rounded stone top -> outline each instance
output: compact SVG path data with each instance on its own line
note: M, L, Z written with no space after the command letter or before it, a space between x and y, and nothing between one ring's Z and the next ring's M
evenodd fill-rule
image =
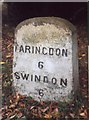
M15 36L18 40L19 42L22 38L25 43L29 41L33 43L35 42L37 42L35 43L44 41L47 42L51 42L51 41L56 43L62 41L64 38L67 39L67 37L71 36L72 37L76 32L76 30L74 26L68 21L64 19L56 17L36 17L38 18L34 18L28 19L22 22L16 27Z
M50 25L52 24L56 26L55 27L59 28L58 29L62 28L66 29L66 28L70 30L71 32L72 30L72 35L76 30L76 29L73 24L69 22L69 21L62 18L56 17L34 17L36 18L32 18L25 20L19 24L16 28L16 31L15 32L17 32L17 30L21 28L22 26L32 24L34 26L39 26L47 24L51 24Z

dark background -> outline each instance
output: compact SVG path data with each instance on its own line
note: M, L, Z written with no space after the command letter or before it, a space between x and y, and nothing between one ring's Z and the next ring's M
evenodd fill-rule
M78 23L82 23L87 24L87 2L41 2L43 3L39 2L21 2L15 3L17 2L14 2L10 3L5 3L3 6L3 18L2 16L3 20L2 19L3 23L4 24L8 24L14 26L15 26L24 20L29 18L38 17L49 17L47 16L51 17L51 16L64 18L68 20L74 24Z

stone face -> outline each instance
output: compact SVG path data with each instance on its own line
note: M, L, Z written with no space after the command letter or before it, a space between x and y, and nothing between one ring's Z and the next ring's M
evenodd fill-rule
M42 100L43 101L60 101L64 102L64 101L68 102L72 100L74 98L74 94L78 89L78 73L77 48L76 31L75 27L72 24L65 20L60 18L50 17L42 17L40 18L35 18L27 20L19 24L16 29L15 36L14 50L13 69L13 76L14 82L13 80L13 85L18 92L23 95L31 96L34 99L38 101Z

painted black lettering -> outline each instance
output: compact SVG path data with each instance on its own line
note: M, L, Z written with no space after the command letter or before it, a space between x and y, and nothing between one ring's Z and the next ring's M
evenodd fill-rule
M53 55L54 51L54 49L53 48L49 48L49 55Z
M64 87L67 86L67 79L65 79L65 80L61 78L60 85Z
M24 79L28 80L29 74L25 74L21 73L21 76L24 81Z
M14 48L16 53L18 45L16 42Z
M40 54L40 47L36 47L35 50L35 54Z
M30 54L30 46L25 46L25 53L29 52Z
M58 47L56 50L56 55L59 56L60 54L60 49Z
M39 94L42 98L44 96L44 92L43 94L44 90L43 89L39 89Z
M34 46L32 46L32 53L35 53Z
M19 73L17 72L14 73L16 79L20 79Z
M45 55L47 55L47 51L46 53L47 48L45 47L42 48L42 53Z
M41 62L38 62L38 66L41 70L43 67L43 62L39 61Z
M43 81L44 83L48 83L48 77L46 76L44 76Z
M23 44L22 46L21 44L19 51L20 52L24 52Z
M54 85L57 84L57 79L56 78L52 78L52 82Z
M68 50L66 49L67 50L63 49L62 50L62 56L66 56L67 58L68 54Z
M31 81L33 81L33 75L31 75Z
M35 82L39 81L40 83L41 76L39 76L35 75Z

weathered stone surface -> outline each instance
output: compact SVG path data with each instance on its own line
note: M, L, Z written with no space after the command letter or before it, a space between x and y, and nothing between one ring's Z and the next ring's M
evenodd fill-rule
M35 100L40 101L40 100L47 101L60 101L64 102L64 101L68 102L72 100L74 96L74 94L78 89L78 63L77 58L78 60L77 53L77 47L76 30L74 26L72 24L65 20L60 18L52 17L43 17L39 18L35 18L27 20L18 25L16 29L15 36L14 50L13 69L13 77L14 81L13 84L15 88L20 94L30 96L34 98Z

